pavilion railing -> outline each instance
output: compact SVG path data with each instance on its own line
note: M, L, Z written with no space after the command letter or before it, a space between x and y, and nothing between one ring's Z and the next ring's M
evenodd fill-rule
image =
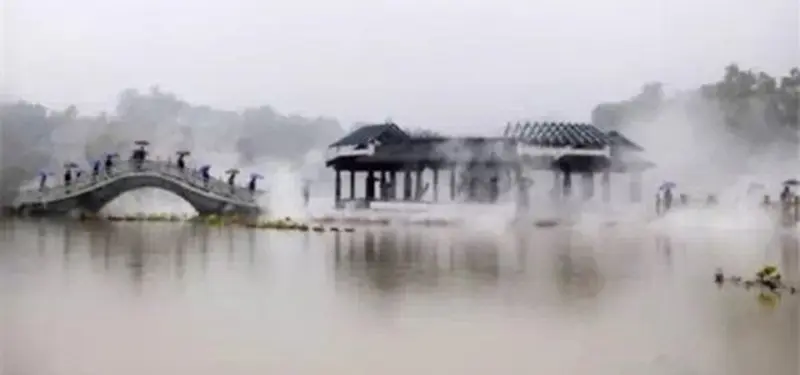
M135 176L141 174L151 174L156 173L162 177L188 185L192 188L206 193L210 193L222 198L246 204L254 204L255 200L265 191L258 190L254 193L244 187L232 185L218 178L210 177L207 183L203 180L201 172L187 165L183 170L179 168L174 163L154 160L147 160L139 163L129 160L116 161L110 171L105 171L96 176L85 172L78 177L74 175L70 185L60 184L56 186L47 186L41 189L32 189L21 191L16 200L17 204L55 201L82 194L94 190L97 186L109 181L125 177Z

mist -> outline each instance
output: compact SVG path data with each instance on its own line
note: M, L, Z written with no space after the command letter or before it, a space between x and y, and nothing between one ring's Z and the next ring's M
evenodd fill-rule
M269 191L261 203L270 216L300 218L329 215L332 204L331 172L324 168L325 147L346 133L334 118L284 115L265 105L239 111L222 110L189 103L155 85L145 92L129 89L121 91L115 112L82 116L75 105L56 111L40 105L23 102L4 104L1 112L3 120L3 202L9 202L18 188L30 185L39 170L58 171L66 160L87 166L109 151L127 155L136 139L149 139L152 158L173 159L177 150L190 150L189 167L212 164L212 174L220 178L227 168L239 168L246 174L259 173L267 176L262 187ZM666 96L658 82L645 85L641 93L627 100L599 104L592 114L595 124L605 130L618 130L645 148L644 157L657 165L644 174L644 200L649 203L664 181L676 182L679 193L690 195L696 204L712 194L720 199L718 219L732 217L762 217L755 209L761 194L776 195L782 181L793 176L793 168L798 156L797 115L800 72L796 69L776 78L730 64L720 81ZM551 172L528 170L525 176L534 182L530 192L539 217L570 216L573 221L601 223L610 212L596 201L575 200L555 204L549 197L553 184ZM167 192L145 189L121 196L104 208L107 213L117 214L163 212L190 214L194 211L187 203ZM634 222L650 211L650 205L631 205L627 200L627 175L616 175L611 178L616 221L626 216ZM515 210L509 207L493 209L494 215L467 213L465 206L451 204L430 210L425 215L453 217L492 217L475 225L484 228L487 221L504 223L514 218ZM442 133L424 127L406 130L414 137L441 137ZM305 208L301 193L304 184L311 184L312 208ZM702 219L680 222L717 223L706 210ZM750 219L729 226L764 224L765 220ZM758 196L748 195L752 184L764 185ZM513 202L512 189L501 198L507 205ZM748 210L732 216L730 210ZM432 200L431 190L422 199ZM447 143L440 152L449 153ZM429 172L425 182L432 183Z
M279 195L267 195L261 203L264 207L274 206L273 214L297 214L302 206L301 191L303 180L319 180L324 174L320 151L332 140L344 133L337 121L322 117L312 118L282 115L266 106L235 111L214 109L208 106L193 105L156 86L143 93L132 89L122 91L115 112L82 116L74 105L60 111L25 102L8 103L0 107L2 119L2 174L3 204L9 204L19 189L36 186L35 180L41 170L53 173L51 184L61 182L62 164L71 160L87 171L93 160L102 159L104 154L116 152L126 159L138 140L149 140L150 158L173 161L178 150L189 150L188 167L193 168L205 164L212 165L211 173L216 177L224 177L224 171L231 167L243 171L238 182L243 185L251 172L265 175L262 187ZM105 213L118 214L165 212L190 214L195 211L184 201L170 193L153 189L144 189L124 194L104 208Z
M148 139L153 157L170 158L178 148L191 151L190 164L211 164L214 176L231 167L267 175L262 185L272 191L264 204L292 216L310 213L297 206L296 188L311 180L315 214L331 207L330 171L324 170L324 149L355 124L381 122L388 118L417 134L498 136L507 121L591 121L604 130L617 129L646 148L645 157L658 165L645 175L645 199L651 199L658 184L669 179L695 198L714 193L738 198L751 180L767 184L771 193L784 177L797 148L797 79L791 68L798 65L797 1L767 0L757 3L742 0L656 1L604 0L587 5L578 1L528 2L518 0L414 3L393 1L378 3L349 0L332 5L311 0L276 5L251 0L170 2L120 0L110 7L79 0L67 6L52 0L29 0L0 3L3 16L0 87L1 203L8 204L19 187L30 183L40 170L57 172L65 160L83 164L111 150L126 156L134 139ZM183 202L165 193L142 191L121 197L107 208L112 211L192 211ZM532 193L544 211L559 211L547 201L551 175L534 172ZM613 176L615 210L638 211L625 204L626 176ZM600 209L591 203L576 204L573 210L585 216ZM742 67L723 70L734 61Z

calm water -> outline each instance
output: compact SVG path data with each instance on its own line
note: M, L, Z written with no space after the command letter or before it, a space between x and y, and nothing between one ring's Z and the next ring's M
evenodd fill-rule
M254 231L237 228L210 228L186 224L120 223L5 222L0 233L0 371L3 375L252 374L602 374L797 375L800 371L799 297L787 296L772 306L758 301L755 292L713 287L711 276L716 266L750 273L766 260L782 263L789 278L797 279L798 239L789 234L732 232L655 234L627 232L620 228L590 234L558 230L540 230L520 235L447 230L378 230L336 234Z

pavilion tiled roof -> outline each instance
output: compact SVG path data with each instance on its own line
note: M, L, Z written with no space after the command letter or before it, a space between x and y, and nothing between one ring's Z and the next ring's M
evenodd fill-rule
M611 145L611 141L607 135L593 125L584 123L559 123L551 122L533 123L527 122L525 123L508 124L506 131L506 136L531 145L546 147L601 148Z
M372 141L378 141L385 144L402 143L406 142L412 138L395 124L390 123L384 124L377 124L361 126L328 147L351 146L363 146Z

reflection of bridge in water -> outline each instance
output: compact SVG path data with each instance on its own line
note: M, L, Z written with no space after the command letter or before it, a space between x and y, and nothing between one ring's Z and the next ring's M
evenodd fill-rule
M261 211L255 199L264 192L257 190L253 193L248 189L227 183L211 176L206 182L198 172L187 169L182 169L171 163L147 160L141 163L133 161L117 161L111 172L97 175L84 174L69 184L21 192L13 205L15 210L22 213L39 214L64 214L77 210L96 214L107 204L124 193L143 188L156 188L168 191L184 199L201 215L226 213L255 214Z

